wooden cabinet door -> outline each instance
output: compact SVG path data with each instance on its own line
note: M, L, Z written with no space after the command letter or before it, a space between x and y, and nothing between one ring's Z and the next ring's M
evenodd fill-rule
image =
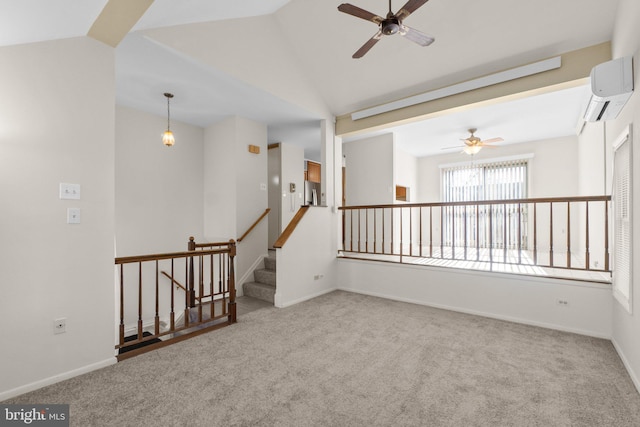
M307 180L313 182L320 183L321 181L321 164L309 161L307 163Z

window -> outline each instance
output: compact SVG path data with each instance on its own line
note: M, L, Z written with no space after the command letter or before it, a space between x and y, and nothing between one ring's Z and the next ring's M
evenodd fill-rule
M442 197L444 202L517 199L527 198L527 170L528 162L526 158L508 161L483 164L479 165L469 164L456 167L442 168Z
M528 240L527 219L527 205L505 204L492 207L486 205L472 206L444 207L442 214L443 242L445 246L489 248L526 249ZM476 163L441 167L442 198L443 202L471 202L485 200L506 200L527 198L528 178L528 158L518 158L480 164Z
M631 303L632 279L632 243L631 239L632 235L632 194L631 190L632 176L632 150L630 127L628 127L614 144L614 159L612 199L613 203L613 236L614 240L613 249L613 293L618 302L630 313L632 312Z

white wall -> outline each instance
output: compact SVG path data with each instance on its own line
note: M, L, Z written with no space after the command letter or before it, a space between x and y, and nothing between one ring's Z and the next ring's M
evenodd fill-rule
M198 242L203 240L203 129L175 121L171 123L177 142L172 148L164 146L159 137L166 125L166 118L152 115L125 107L116 107L115 195L116 256L126 256L187 250L188 236L194 236Z
M277 263L275 304L278 308L288 306L334 290L336 285L336 257L341 228L341 215L336 207L341 203L341 190L340 186L342 157L342 144L340 138L334 138L333 120L323 120L321 124L322 132L322 149L324 190L327 206L311 206L282 248L276 250Z
M394 192L395 190L395 184L409 188L408 202L414 202L418 193L417 174L417 158L402 150L396 146L394 153L394 176L395 180L394 185Z
M223 241L240 238L268 207L267 192L268 175L267 170L267 129L265 125L234 115L205 129L204 154L204 192L205 206L204 229L206 241ZM248 279L248 274L267 252L268 225L264 220L252 232L248 239L238 244L236 272L238 296L242 294L241 284ZM260 146L260 153L256 154L248 152L248 145Z
M113 49L88 37L0 48L0 80L4 82L0 107L0 195L4 201L0 214L0 247L2 295L0 299L0 318L4 327L2 334L2 362L0 366L0 400L115 362L114 353L115 300L114 291L114 145L115 111ZM59 183L81 184L81 200L59 200ZM70 225L65 222L69 207L81 208L81 224ZM53 319L66 318L66 334L53 335Z
M338 264L338 283L340 289L392 299L550 328L605 338L611 337L611 299L609 286L571 281L464 270L370 262L344 259L339 259ZM557 299L569 300L569 306L557 305Z
M567 137L524 143L500 146L495 149L484 149L474 156L474 159L483 160L517 155L534 154L534 158L530 160L529 176L531 181L529 187L530 192L529 197L551 197L576 196L578 189L578 141L576 135ZM418 159L418 177L419 189L417 201L426 203L440 201L440 172L439 165L453 163L473 161L469 156L456 153L444 155L425 157Z
M204 152L203 157L204 179L204 233L206 241L221 241L236 237L236 193L237 171L235 162L236 150L236 117L230 117L205 129L204 134Z
M280 233L284 230L298 210L300 206L304 204L304 151L302 147L297 146L290 144L280 143L280 189L281 197L280 220ZM295 184L295 192L291 194L289 186L291 182Z
M347 206L378 204L388 204L394 202L394 135L390 133L378 136L345 143L342 148L346 161L346 202Z
M637 145L640 140L640 95L637 86L640 81L640 29L637 23L640 18L640 3L636 0L620 0L618 7L616 23L612 44L613 57L617 58L630 55L634 55L634 64L636 89L630 100L617 119L606 123L606 136L609 149L617 137L628 124L633 123L633 164L635 168L633 172L633 214L633 266L640 266L640 171L637 166L640 165L640 150ZM640 271L636 268L634 272L632 295L633 314L629 314L617 301L613 301L613 343L630 373L636 387L640 390L640 331ZM608 166L613 163L609 159ZM607 188L611 187L608 181Z

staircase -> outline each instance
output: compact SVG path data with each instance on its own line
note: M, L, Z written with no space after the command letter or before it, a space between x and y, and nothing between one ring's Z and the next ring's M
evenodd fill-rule
M272 303L274 303L274 297L276 290L276 260L274 251L269 251L269 256L264 258L264 268L255 270L254 273L254 282L247 282L243 284L243 292L245 296L252 297Z

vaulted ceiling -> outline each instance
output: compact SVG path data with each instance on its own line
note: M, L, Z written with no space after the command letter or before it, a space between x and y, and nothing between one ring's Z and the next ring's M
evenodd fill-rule
M423 48L399 36L385 37L364 57L356 60L350 56L377 31L375 24L338 12L339 2L311 0L138 0L151 4L116 49L117 103L161 115L166 111L162 92L171 91L177 94L172 104L172 117L203 127L234 113L269 124L270 139L303 144L312 153L319 118L338 115L529 63L611 39L618 0L540 0L533 2L506 0L431 0L406 19L405 23L436 38L434 45ZM396 129L402 140L419 138L435 141L427 149L421 144L415 155L431 155L463 137L468 126L487 130L483 137L501 136L508 141L522 136L538 139L542 120L557 133L573 132L585 92L576 89L556 98L533 100L545 108L522 105L534 125L528 126L512 105L468 112L466 116L428 121L409 130ZM0 0L0 46L87 35L108 0L36 0L24 1ZM387 0L349 0L354 4L384 17L388 8ZM395 0L392 9L398 10L405 0ZM534 116L537 110L546 115L536 121ZM550 114L550 108L558 108L558 114ZM114 3L134 0L110 0Z

